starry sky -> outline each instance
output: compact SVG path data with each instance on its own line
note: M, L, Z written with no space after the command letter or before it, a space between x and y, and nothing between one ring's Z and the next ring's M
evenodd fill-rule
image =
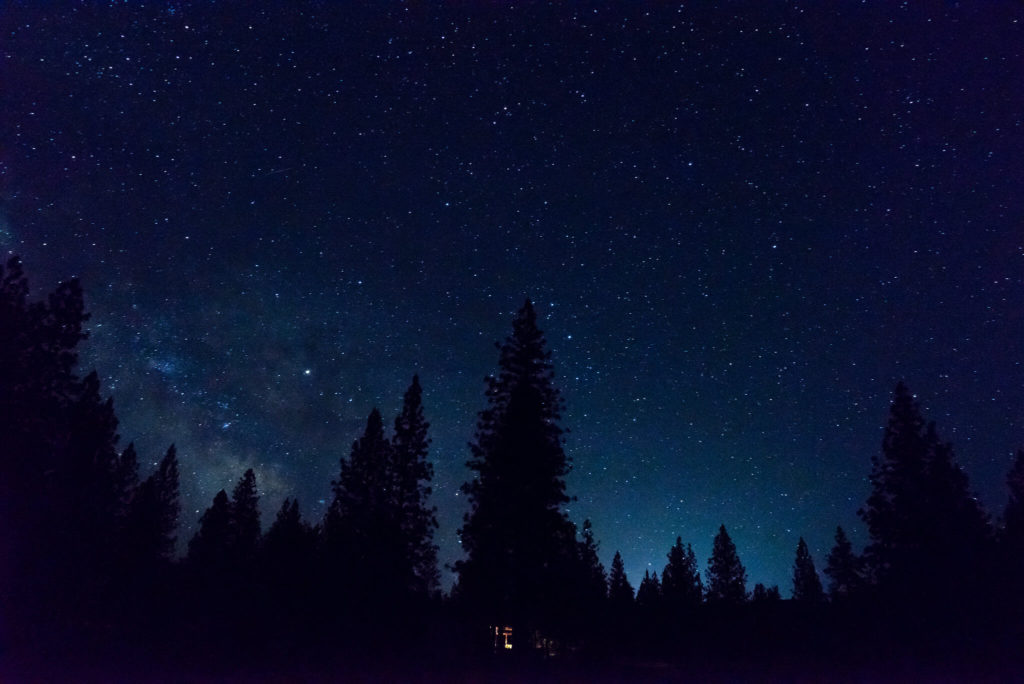
M392 421L413 373L420 374L431 433L442 562L457 560L468 447L501 340L526 296L536 302L564 396L572 519L591 518L606 566L617 549L635 586L647 568L660 572L676 535L693 544L703 568L719 524L726 523L753 582L779 585L788 596L797 537L805 536L820 569L838 523L860 544L866 537L857 517L896 381L905 380L956 451L985 507L998 514L1005 502L1004 478L1024 432L1024 7L1015 2L444 3L295 2L5 3L0 10L0 251L21 254L37 294L72 275L81 277L93 317L81 360L100 372L121 419L122 444L134 440L145 465L176 442L182 466L183 541L218 489L231 487L247 466L257 471L266 527L285 496L298 495L306 517L322 516L338 466L375 405Z

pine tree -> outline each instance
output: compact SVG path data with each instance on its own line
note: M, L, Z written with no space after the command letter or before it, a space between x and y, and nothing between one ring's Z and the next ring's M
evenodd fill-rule
M298 499L286 498L263 539L262 552L262 567L267 589L266 598L274 618L272 624L280 630L282 636L293 635L298 625L308 625L311 619L317 612L315 591L317 587L317 552L318 530L302 520Z
M454 595L476 608L488 622L533 625L555 621L565 609L564 567L574 561L575 530L562 508L567 501L564 478L570 467L562 445L562 430L558 425L562 403L553 381L552 364L531 303L527 300L513 321L513 332L500 347L499 374L487 379L488 407L480 413L469 467L476 476L462 487L471 504L459 536L467 557L455 564L460 577Z
M609 602L614 611L625 611L634 604L634 590L628 580L620 553L616 551L612 560L609 578L609 588L608 592Z
M662 588L656 570L654 573L645 570L645 575L640 584L636 596L636 601L637 605L646 610L651 610L656 609L661 606L662 596Z
M953 459L951 446L939 440L933 423L926 424L912 395L902 382L896 388L884 437L881 456L873 456L871 477L872 491L860 514L867 524L871 540L865 554L873 579L894 595L898 597L952 595L955 585L970 582L970 577L978 573L978 564L984 556L989 534L987 518L969 490L967 477Z
M1003 518L1002 541L1006 547L1015 552L1019 552L1020 557L1024 559L1024 448L1017 451L1015 462L1007 476L1007 484L1009 491L1009 499L1004 511Z
M265 555L269 557L298 560L303 557L311 556L315 548L316 530L306 522L302 520L298 499L286 498L278 512L273 523L264 537L264 547Z
M825 598L821 582L805 540L800 537L796 551L793 573L793 600L809 604L815 604L823 602Z
M199 528L190 541L188 547L188 563L205 574L226 573L232 554L231 550L233 533L231 504L226 491L222 489L215 496L210 507L203 513L199 520Z
M588 607L592 610L595 605L601 603L607 598L608 588L605 570L598 557L598 544L594 538L591 521L587 518L584 522L580 541L578 543L578 553L579 569L576 584L578 588L580 606L584 609Z
M999 561L1002 567L1000 580L1004 594L1003 603L1024 608L1024 594L1021 590L1024 586L1024 448L1017 451L1015 461L1007 476L1007 483L1009 490L1009 498L1002 517L1002 526L999 537Z
M258 491L254 471L250 468L245 471L233 490L230 507L231 517L231 536L230 547L233 556L240 565L250 565L254 563L257 556L261 539L261 529Z
M662 594L667 605L670 609L691 608L700 604L703 596L703 588L695 554L690 544L684 549L680 536L667 554L668 562L663 570L661 581Z
M418 376L414 376L404 396L403 407L395 422L391 453L395 496L393 504L399 517L404 554L402 572L405 576L405 591L414 594L425 594L437 589L439 578L437 564L437 547L433 542L434 531L437 527L436 508L429 506L428 501L431 491L429 484L434 471L428 459L429 440L428 435L429 424L425 420L422 402L422 392Z
M827 557L827 565L824 572L830 578L829 585L829 595L833 601L845 600L860 593L864 583L862 572L862 560L854 554L851 544L841 526L836 528L835 545Z
M409 559L405 549L400 513L394 504L397 487L394 474L391 442L386 437L381 413L375 407L369 415L363 435L353 443L349 457L341 460L339 478L331 483L334 495L324 521L324 538L327 554L327 561L336 580L333 589L334 599L362 605L372 597L376 600L400 601L405 597L404 588L410 576L406 570Z
M774 585L767 587L761 583L757 583L752 591L751 600L754 603L763 604L781 601L781 594L778 585Z
M706 573L706 593L708 602L732 604L743 603L746 599L746 584L747 578L745 569L740 561L736 548L728 534L723 524L713 541L713 548Z
M178 518L180 512L178 463L175 446L171 445L155 471L135 489L126 518L126 545L136 560L132 563L151 566L156 563L170 560L175 549Z

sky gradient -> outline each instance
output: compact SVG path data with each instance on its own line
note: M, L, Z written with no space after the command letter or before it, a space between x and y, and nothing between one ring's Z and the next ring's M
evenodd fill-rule
M366 3L176 3L4 3L0 15L0 250L21 255L37 295L72 274L82 279L92 317L82 369L97 368L121 418L122 444L134 440L145 465L175 442L182 465L183 542L218 489L230 488L248 466L258 473L265 528L285 496L297 495L307 518L320 520L339 464L375 406L392 422L413 373L420 374L431 433L442 562L456 561L468 448L501 340L526 296L535 301L564 396L572 519L592 518L605 566L619 549L634 587L647 568L660 572L676 535L693 544L703 569L719 524L726 524L753 583L778 584L787 596L797 538L804 535L820 570L838 524L860 545L865 534L857 517L895 383L904 379L955 451L988 511L998 514L1005 502L1004 478L1024 434L1024 11L1019 3L642 3Z

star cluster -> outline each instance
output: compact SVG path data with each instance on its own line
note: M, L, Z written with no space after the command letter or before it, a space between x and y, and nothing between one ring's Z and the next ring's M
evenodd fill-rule
M73 274L82 278L93 316L83 365L97 368L116 403L123 441L134 440L146 462L176 442L183 469L183 539L216 492L253 466L260 485L265 526L285 495L299 495L306 517L320 518L339 463L374 405L393 417L412 374L420 373L432 436L441 559L457 560L468 441L512 313L528 295L540 310L564 396L573 520L592 518L605 564L620 549L634 585L647 567L659 571L677 534L706 559L718 524L726 523L752 579L787 590L797 538L803 534L821 568L837 523L864 541L857 515L895 381L905 379L955 450L988 510L1000 512L1011 454L1024 440L1024 90L1024 13L1017 4L790 3L655 3L268 3L257 9L232 3L9 3L0 12L0 249L22 255L38 292Z

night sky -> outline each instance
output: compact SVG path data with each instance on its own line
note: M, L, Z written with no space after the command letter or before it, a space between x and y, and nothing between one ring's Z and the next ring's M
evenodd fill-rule
M457 560L468 447L498 350L526 296L536 303L564 396L572 519L592 518L605 565L619 549L634 587L647 567L660 572L676 535L693 544L703 569L719 524L726 524L753 582L777 583L788 596L796 540L805 535L820 570L838 523L861 545L867 538L857 517L896 381L905 379L960 459L987 510L998 514L1005 502L1004 476L1024 436L1024 13L1020 3L758 2L735 3L397 3L267 2L257 11L247 3L5 3L0 11L0 251L21 254L36 294L75 274L82 279L92 317L82 368L97 368L121 418L122 445L134 440L146 465L176 442L182 466L182 545L217 490L231 487L247 466L257 471L266 528L285 495L298 495L305 516L319 520L339 465L376 405L391 423L413 373L420 374L431 433L442 562Z

